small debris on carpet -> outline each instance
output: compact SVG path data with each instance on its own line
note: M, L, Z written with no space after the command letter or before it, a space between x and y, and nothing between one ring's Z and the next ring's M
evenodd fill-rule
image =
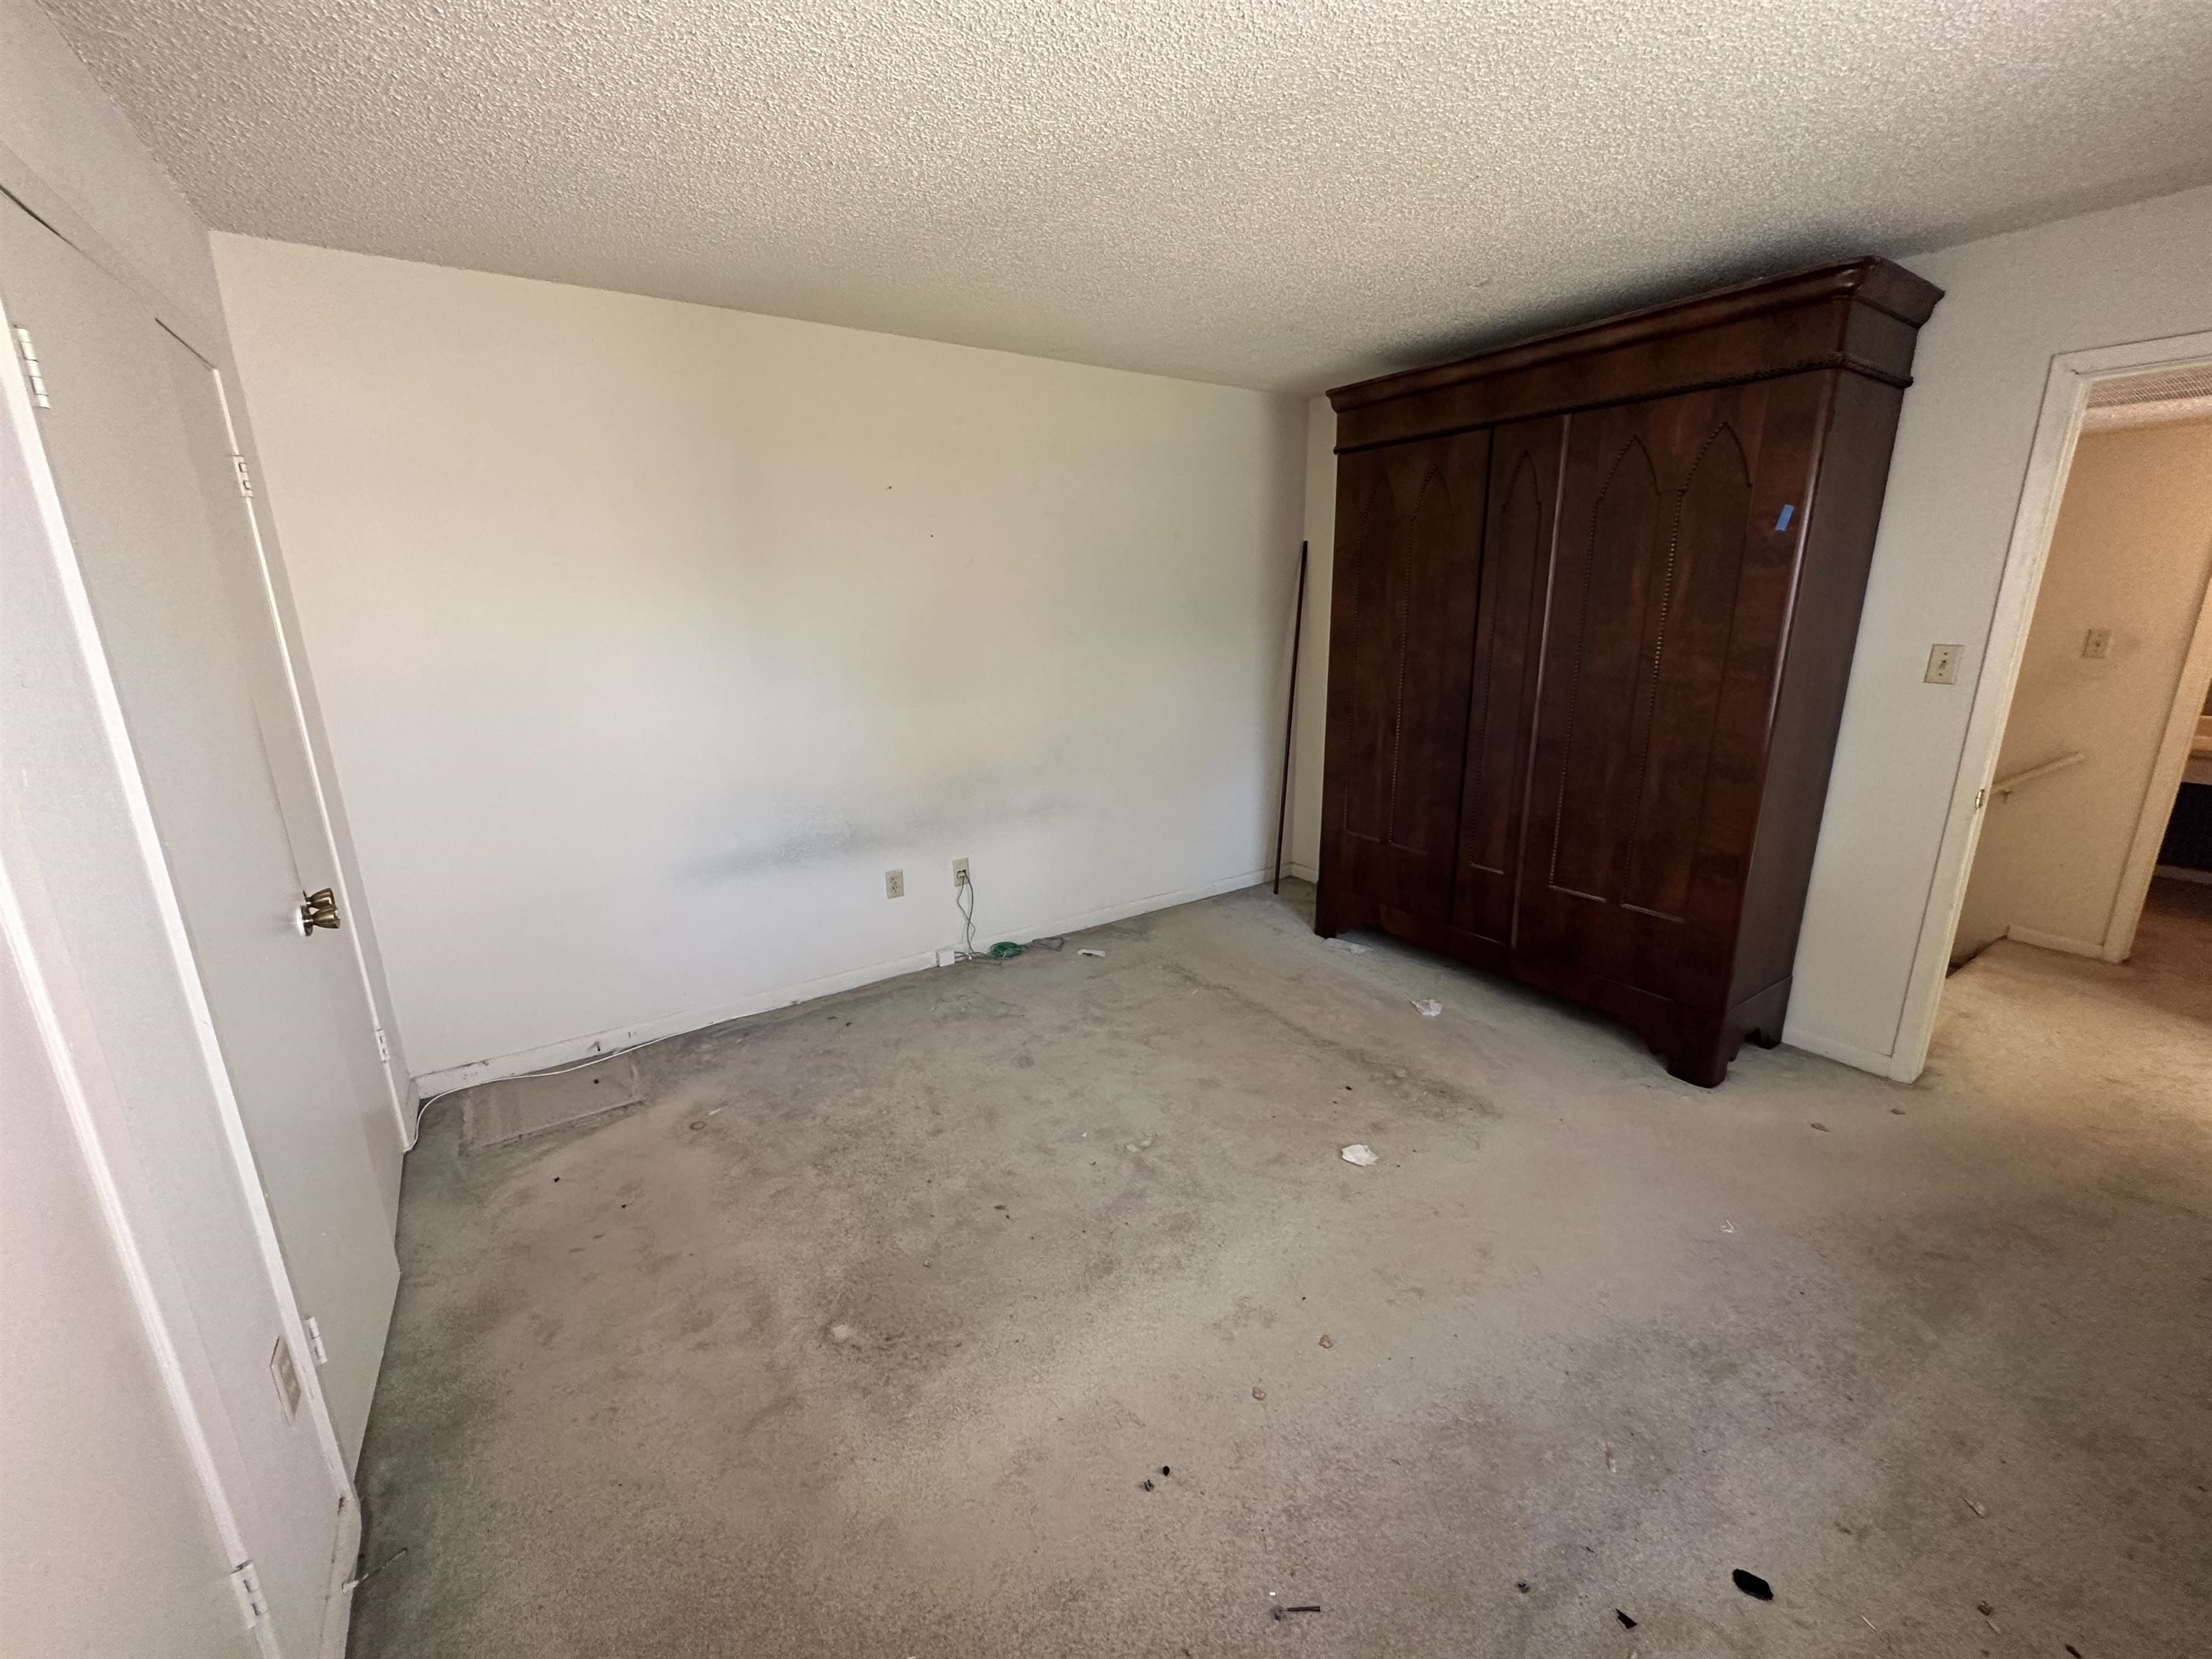
M1090 948L1079 948L1078 953L1079 957L1099 958L1103 958L1106 954L1103 950Z
M1330 1335L1324 1334L1319 1339L1319 1346L1325 1349L1333 1348L1334 1345L1333 1339Z
M1721 1231L1725 1234L1733 1235L1735 1230L1731 1220L1724 1220Z
M1988 1512L1984 1505L1979 1502L1970 1498L1965 1500L1971 1510L1978 1516L1986 1517Z
M1993 1603L1984 1600L1976 1602L1977 1611L1986 1619L1991 1617L1994 1612Z
M1524 1579L1516 1580L1516 1588L1518 1592L1524 1595L1530 1593L1531 1586L1529 1581Z
M1308 1613L1317 1613L1323 1610L1319 1605L1279 1606L1272 1609L1272 1617L1279 1621L1291 1614Z
M1443 1011L1443 1004L1437 999L1412 1000L1412 1004L1424 1018L1436 1018L1440 1016Z
M1638 1621L1621 1610L1616 1608L1616 1617L1623 1629L1632 1630L1638 1627Z
M1148 1478L1140 1483L1140 1490L1149 1492L1156 1490L1154 1481Z
M1378 1156L1365 1144L1357 1143L1345 1146L1340 1155L1345 1162L1361 1167L1371 1167L1378 1162Z
M1820 1121L1814 1121L1810 1123L1810 1127L1817 1131L1824 1133L1829 1133L1828 1126Z
M1264 1401L1267 1396L1264 1387L1255 1386L1251 1390L1252 1397L1255 1401Z
M1735 1587L1746 1595L1763 1601L1771 1601L1775 1598L1770 1582L1757 1575L1740 1568L1733 1571L1731 1576Z

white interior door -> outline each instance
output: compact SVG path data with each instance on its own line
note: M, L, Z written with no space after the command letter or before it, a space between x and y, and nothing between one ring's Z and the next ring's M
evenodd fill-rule
M195 477L199 482L216 568L223 581L272 783L301 890L343 892L343 885L319 780L293 687L286 649L236 465L230 419L217 373L172 336L167 354ZM307 963L331 1003L339 1041L332 1056L343 1070L343 1097L361 1109L386 1234L396 1234L403 1145L391 1107L391 1085L376 1039L376 1018L358 948L357 916L341 915L342 929L321 941L339 947L313 951Z
M301 1312L314 1320L327 1356L319 1381L349 1466L357 1458L398 1276L379 1175L392 1135L368 1008L348 945L334 933L298 927L301 893L323 870L301 871L279 800L270 751L297 738L258 713L254 653L270 647L267 615L240 614L235 562L243 549L239 495L209 368L157 322L146 304L11 203L4 216L5 288L11 321L31 332L49 394L39 426L258 1175Z
M229 1601L261 1653L287 1658L338 1651L358 1526L341 1452L316 1389L288 1400L271 1363L281 1351L296 1367L307 1346L252 1164L65 527L23 380L0 371L0 927L33 1036L11 1032L3 1061L9 1114L36 1109L42 1048L51 1092L100 1215L222 1549L212 1598ZM58 1571L39 1614L78 1632L101 1629L101 1610L62 1593L139 1569L105 1530L72 1538L68 1522L95 1508L101 1475L97 1460L55 1479L84 1483L52 1511L28 1515L29 1535ZM89 1433L116 1411L130 1379L119 1370L72 1374L68 1345L10 1352L52 1393L14 1389L0 1404L10 1435L39 1435L44 1456L70 1434L69 1413L41 1408L66 1394ZM62 1216L15 1208L9 1234L40 1249L69 1248ZM14 1477L36 1481L36 1459L0 1484L8 1504L38 1501ZM12 1183L37 1147L9 1142L0 1152ZM30 1257L31 1277L99 1276L89 1263L40 1268ZM114 1322L116 1308L77 1302L79 1320ZM8 1565L37 1581L37 1559L16 1547ZM10 1341L21 1335L13 1304L2 1310ZM21 270L9 264L0 275L10 299ZM155 1486L161 1470L147 1467L132 1477ZM80 1641L33 1651L88 1651Z

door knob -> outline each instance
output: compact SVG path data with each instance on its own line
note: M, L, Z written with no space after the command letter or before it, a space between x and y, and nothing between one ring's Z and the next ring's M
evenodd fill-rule
M303 937L318 928L337 930L342 925L333 890L326 888L303 896L299 910L299 926Z

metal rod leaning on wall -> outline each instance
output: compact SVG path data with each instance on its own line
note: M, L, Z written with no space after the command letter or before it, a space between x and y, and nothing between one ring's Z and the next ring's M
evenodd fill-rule
M1297 681L1303 629L1304 605L1310 544L1302 540L1294 614L1292 648L1291 658L1281 791L1272 891L1279 893L1282 872L1295 727Z

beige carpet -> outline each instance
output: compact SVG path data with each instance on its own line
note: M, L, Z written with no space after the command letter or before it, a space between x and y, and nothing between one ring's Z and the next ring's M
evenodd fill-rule
M1685 1087L1613 1026L1400 948L1332 949L1307 932L1297 906L1256 890L1097 931L1059 954L934 972L645 1051L641 1106L610 1121L461 1156L453 1114L437 1112L406 1173L398 1315L362 1470L369 1528L353 1652L362 1659L687 1659L1535 1656L2179 1656L2208 1651L2212 1615L2212 896L2160 892L2135 964L2117 969L2001 945L1954 979L1930 1073L1909 1090L1792 1051L1747 1052L1718 1091ZM1733 1586L1739 1567L1771 1582L1771 1603Z

